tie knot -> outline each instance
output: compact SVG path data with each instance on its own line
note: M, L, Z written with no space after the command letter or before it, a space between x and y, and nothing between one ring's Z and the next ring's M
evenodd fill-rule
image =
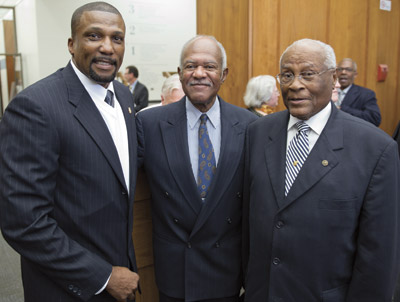
M295 125L298 131L301 132L307 132L310 128L310 126L304 122L302 121L300 121L295 124Z
M202 125L206 124L207 120L207 115L206 114L202 114L200 117L200 121Z
M107 93L105 98L105 102L111 106L114 107L114 105L113 92L111 90L107 90Z

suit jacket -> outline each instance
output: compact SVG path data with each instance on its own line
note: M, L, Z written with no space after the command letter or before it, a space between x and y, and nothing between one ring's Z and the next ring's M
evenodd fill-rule
M22 274L26 301L114 301L106 291L94 296L102 287L109 277L113 266L136 267L131 233L133 222L132 214L136 177L137 144L134 116L128 109L131 98L129 90L114 80L115 92L125 117L129 142L130 174L129 195L115 145L102 116L69 63L66 68L60 70L22 91L9 105L0 126L0 201L1 227L5 238L14 249L21 254Z
M144 155L144 164L152 195L153 240L156 282L160 291L167 296L193 301L238 295L242 283L241 262L241 232L242 192L244 149L244 138L247 124L258 118L248 111L226 103L220 97L221 121L221 150L216 174L212 181L205 204L201 201L191 166L188 145L185 97L179 102L140 112L137 116L137 125L139 141L139 154Z
M138 81L133 92L133 100L135 111L136 112L137 112L144 108L148 106L149 99L149 95L148 90L146 86L139 82Z
M377 104L377 100L374 91L354 84L353 83L351 87L346 94L342 102L341 106L341 110L355 116L370 122L377 126L379 126L381 122L381 117L380 110Z
M244 197L244 227L249 246L249 254L246 281L246 301L291 302L356 302L390 302L398 271L400 198L399 156L395 142L379 128L336 109L333 105L331 116L286 197L284 192L287 126L289 118L288 111L279 112L260 119L250 126L247 132Z
M393 139L396 140L396 141L398 145L399 151L399 155L400 153L400 120L393 134Z

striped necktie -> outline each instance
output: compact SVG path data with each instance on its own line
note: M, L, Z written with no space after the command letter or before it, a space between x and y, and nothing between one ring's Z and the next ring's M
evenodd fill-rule
M285 195L286 197L301 168L304 164L307 157L309 153L309 145L308 132L310 128L305 122L301 121L295 124L295 126L298 130L297 134L293 138L290 142L287 152L286 161L286 166L285 189Z
M200 118L200 123L198 137L198 149L199 154L198 167L198 172L197 183L199 194L203 201L205 200L212 178L216 171L216 162L213 147L209 135L206 124L207 120L207 114L202 114Z
M107 93L104 101L111 106L114 107L114 103L113 92L111 90L107 90Z

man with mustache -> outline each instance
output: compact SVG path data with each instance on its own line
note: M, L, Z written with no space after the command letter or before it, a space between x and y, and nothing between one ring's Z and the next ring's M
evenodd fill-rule
M338 110L331 100L332 90L336 81L336 62L334 50L323 42L307 39L294 42L281 55L279 79L283 99L287 109L261 119L247 127L244 196L244 238L248 238L248 259L246 281L246 302L270 301L297 302L301 301L314 302L391 302L394 287L399 270L400 202L400 164L396 142L383 131L367 122Z
M241 255L241 230L244 145L246 126L257 117L246 110L227 103L217 94L228 73L226 54L222 45L213 37L200 35L189 40L183 47L178 71L185 95L180 101L164 106L139 112L137 116L137 124L139 144L139 157L144 164L152 195L153 240L156 282L159 290L161 302L201 301L206 302L237 302L242 284Z
M354 84L354 81L357 75L357 64L351 58L345 58L339 62L336 70L339 83L341 87L338 91L339 98L335 105L343 111L370 122L378 127L381 122L381 116L374 91Z
M72 58L66 67L30 86L15 97L9 105L0 124L0 222L4 237L15 250L20 253L25 301L123 301L134 299L139 277L135 272L136 268L131 232L133 224L133 203L136 179L137 143L133 108L129 90L114 79L123 59L124 51L125 25L120 12L114 7L104 2L94 2L83 5L74 12L71 22L71 36L68 40L68 48Z

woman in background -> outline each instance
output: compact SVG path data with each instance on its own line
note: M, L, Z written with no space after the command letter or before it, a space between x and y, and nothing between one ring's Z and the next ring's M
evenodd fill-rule
M280 94L276 86L276 81L274 77L269 75L259 75L261 76L254 77L250 79L247 85L246 90L244 97L244 101L249 110L258 116L263 116L274 111L271 109L278 105L278 98Z

